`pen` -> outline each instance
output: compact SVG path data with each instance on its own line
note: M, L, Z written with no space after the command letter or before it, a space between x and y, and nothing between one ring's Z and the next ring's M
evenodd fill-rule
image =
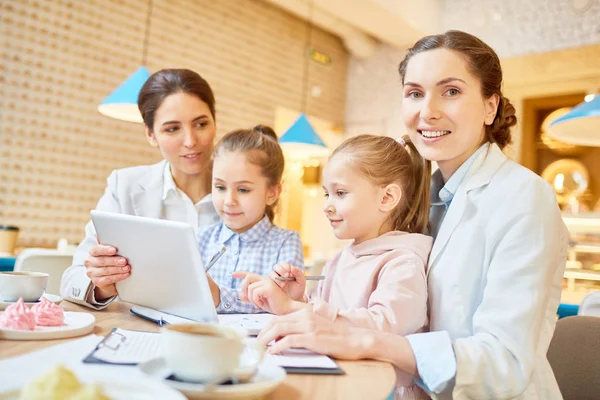
M307 276L304 278L308 281L317 280L317 281L326 279L325 278L325 276L321 276ZM275 280L282 281L294 281L297 279L294 277L276 277Z
M224 248L223 246L222 249L213 256L209 262L205 270L207 273L210 269L218 260L224 253L226 250L225 246Z
M158 318L154 318L141 312L136 311L134 308L131 308L130 311L133 314L137 316L152 322L156 323L160 326L158 327L162 327L165 325L170 324L165 320L163 319L161 314Z

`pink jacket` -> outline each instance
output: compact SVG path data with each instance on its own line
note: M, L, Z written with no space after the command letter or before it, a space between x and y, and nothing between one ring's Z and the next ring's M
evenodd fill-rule
M356 245L351 244L346 247L324 266L325 279L320 282L309 298L315 312L329 319L355 326L406 335L418 332L427 324L427 298L426 269L429 253L432 247L432 238L426 235L394 231Z

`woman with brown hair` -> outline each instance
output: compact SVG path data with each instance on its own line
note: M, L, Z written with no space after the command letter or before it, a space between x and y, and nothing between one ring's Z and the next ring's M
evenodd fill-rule
M96 205L97 210L184 222L196 227L213 224L219 220L211 199L211 177L210 164L216 132L215 103L213 92L207 81L195 72L185 69L166 69L154 73L143 86L138 97L138 106L143 118L147 139L150 145L159 149L165 160L153 165L131 167L113 171L108 178L105 193ZM130 276L130 267L125 258L118 255L115 247L99 245L93 225L90 221L85 228L86 235L75 253L72 266L64 272L61 284L61 295L68 300L97 309L105 308L117 295L115 283Z
M560 399L561 395L546 355L554 330L566 257L568 236L552 189L537 175L507 158L501 150L511 141L510 129L516 122L515 109L501 93L502 71L497 54L480 39L461 31L450 31L443 34L424 37L411 48L399 68L403 86L402 113L409 136L424 158L437 162L439 169L432 177L431 192L430 232L435 240L428 264L429 332L405 336L348 326L305 310L274 319L261 333L259 339L266 343L282 336L269 350L275 353L291 347L302 347L346 359L370 358L388 361L413 378L432 398L455 399Z

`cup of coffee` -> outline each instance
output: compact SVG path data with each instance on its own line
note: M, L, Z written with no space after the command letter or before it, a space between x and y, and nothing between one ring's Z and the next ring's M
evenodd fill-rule
M245 331L215 323L186 323L169 325L162 328L162 351L168 367L176 378L184 381L202 383L213 383L223 381L254 370L262 360L264 353L264 347L256 340L248 338Z
M25 302L34 302L40 299L47 287L49 278L49 274L45 273L37 272L20 271L22 272L0 272L0 301L16 301L22 297Z
M0 225L0 254L9 255L13 255L16 247L19 230L19 228L15 226L4 225Z

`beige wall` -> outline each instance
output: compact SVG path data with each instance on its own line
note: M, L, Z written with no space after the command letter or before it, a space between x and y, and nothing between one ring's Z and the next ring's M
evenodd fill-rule
M20 246L54 246L58 238L65 237L72 242L80 242L89 213L102 193L106 178L112 169L157 161L161 156L145 142L141 125L118 121L99 115L96 105L141 64L147 2L136 0L1 0L0 9L0 224L14 224L22 227ZM259 123L274 124L276 107L300 110L302 106L303 88L304 47L307 29L304 22L266 3L256 0L154 0L154 4L147 66L151 72L168 67L181 67L196 70L212 84L217 100L217 120L220 135L234 128L251 126ZM307 113L340 126L344 124L347 54L338 38L316 29L313 33L313 47L331 56L333 62L329 67L310 62L310 87L317 84L322 90L321 97L308 97Z

